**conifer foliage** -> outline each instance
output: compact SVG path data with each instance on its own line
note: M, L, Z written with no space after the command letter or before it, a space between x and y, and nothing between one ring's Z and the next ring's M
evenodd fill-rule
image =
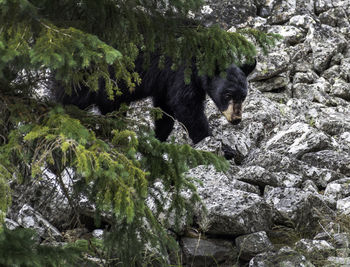
M194 203L200 203L193 181L183 174L190 168L203 164L214 164L218 170L225 170L228 164L221 158L207 152L194 150L190 146L159 142L148 128L139 127L137 131L130 130L134 122L123 118L127 107L106 116L95 115L72 107L65 108L45 100L38 92L53 77L66 86L67 94L82 82L93 90L98 90L98 81L102 76L106 82L106 88L110 98L118 97L121 82L131 90L141 81L134 69L134 61L141 52L146 59L156 52L161 55L160 67L165 56L173 58L173 68L186 64L185 77L188 82L191 74L190 64L195 60L200 75L213 75L218 68L222 71L233 62L240 64L243 60L252 61L256 53L255 45L261 46L264 51L275 42L276 36L250 29L229 33L216 26L206 28L198 21L189 18L189 13L199 11L203 0L79 0L0 0L0 206L0 220L2 221L11 202L10 183L39 179L46 167L54 172L58 181L69 202L75 209L79 218L76 200L82 193L96 209L96 218L101 218L102 214L108 214L110 221L105 244L101 249L106 265L134 266L151 254L161 263L170 248L176 249L175 243L167 234L168 221L159 221L157 215L161 213L174 214L177 223L186 210L189 219ZM62 180L62 174L68 171L72 173L73 190L68 190ZM4 247L11 233L3 228L0 234L0 246ZM43 247L28 251L40 265ZM114 66L116 81L109 80L108 68ZM22 240L28 232L17 232L11 238ZM164 205L162 194L171 196L168 205ZM27 237L28 246L33 248L32 237ZM64 250L57 249L57 256L65 255ZM192 192L186 199L181 193L185 191ZM154 210L147 204L151 199L155 205ZM155 185L161 183L161 195ZM244 36L250 36L256 43L251 42ZM156 109L153 116L160 116ZM15 251L21 247L11 246Z

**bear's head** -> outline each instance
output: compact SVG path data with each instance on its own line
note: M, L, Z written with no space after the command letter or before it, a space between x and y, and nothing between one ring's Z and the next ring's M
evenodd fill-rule
M246 97L248 92L248 88L247 77L254 69L256 65L256 61L254 64L246 64L240 67L240 68L233 64L227 69L227 74L225 78L218 76L210 79L208 92L211 97L219 109L230 123L237 124L241 121L242 117L242 104Z

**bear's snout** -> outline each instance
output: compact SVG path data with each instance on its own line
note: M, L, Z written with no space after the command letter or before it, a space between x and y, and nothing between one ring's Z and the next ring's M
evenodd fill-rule
M222 112L223 114L229 122L235 125L241 122L242 118L242 104L240 103L235 103L231 100L226 110Z

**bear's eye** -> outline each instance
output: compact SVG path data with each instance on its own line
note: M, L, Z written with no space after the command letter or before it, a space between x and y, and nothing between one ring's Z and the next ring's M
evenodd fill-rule
M233 97L231 95L227 94L224 96L225 101L226 100L229 100Z

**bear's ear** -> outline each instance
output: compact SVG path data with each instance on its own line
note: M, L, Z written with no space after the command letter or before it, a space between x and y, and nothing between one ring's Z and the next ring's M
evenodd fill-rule
M255 58L254 61L254 62L249 64L245 64L240 67L240 68L246 76L246 77L255 69L257 62Z

